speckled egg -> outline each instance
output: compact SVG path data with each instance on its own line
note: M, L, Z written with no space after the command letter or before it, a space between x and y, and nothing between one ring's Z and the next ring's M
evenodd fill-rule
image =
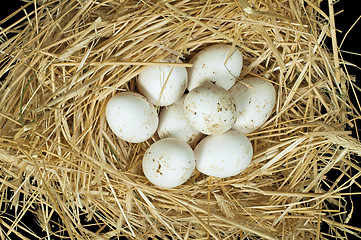
M184 101L184 110L186 117L191 125L197 130L205 134L210 135L219 134L225 132L231 128L235 122L236 118L235 116L236 110L235 104L230 94L224 88L208 83L198 87L189 92Z
M153 143L146 151L143 157L142 163L143 171L147 179L152 183L157 186L165 188L172 188L181 185L189 179L195 168L195 158L194 153L190 146L180 139L172 138L165 138Z

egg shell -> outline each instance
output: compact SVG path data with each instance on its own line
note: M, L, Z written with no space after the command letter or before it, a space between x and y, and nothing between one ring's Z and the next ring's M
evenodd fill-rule
M237 114L237 118L236 122L232 128L244 134L252 132L256 130L262 126L270 116L275 105L276 97L276 92L274 86L269 82L263 79L257 77L253 77L244 80L235 84L229 91L232 96L236 105Z
M142 142L148 139L156 132L158 125L158 115L154 106L144 97L138 93L130 92L123 92L113 96L108 102L106 108L106 119L109 126L116 136L127 142L137 143Z
M190 146L180 139L172 138L165 138L153 143L145 152L142 163L143 171L147 179L152 183L157 186L165 188L172 188L181 185L189 179L195 168L195 158L194 153Z
M196 159L196 169L206 175L223 178L234 176L240 173L249 166L250 163L253 156L253 148L248 138L244 135L235 130L230 130L225 133L218 135L208 136L201 140L194 150Z
M186 117L191 125L197 130L205 134L210 135L219 134L225 132L231 128L235 122L236 118L235 116L236 110L234 102L230 94L224 88L211 84L206 84L193 89L187 95L184 104L184 110Z
M166 106L175 103L183 94L186 88L188 82L188 78L187 71L185 67L179 66L174 67L172 66L154 65L147 68L140 73L136 81L137 82L138 92L145 96L151 103L157 106ZM183 63L181 61L176 59L175 55L172 55L159 62Z
M184 102L186 95L185 93L176 103L162 109L159 115L159 124L157 132L160 138L172 137L180 139L192 146L194 146L199 141L203 134L197 130L193 128L191 124L188 121L185 115L184 110Z
M242 69L243 63L243 58L241 53L238 49L226 44L215 44L204 49L197 53L190 61L193 65L193 67L187 69L188 71L188 84L187 88L189 91L197 87L202 85L207 82L211 82L228 90L235 84L237 78L240 74Z

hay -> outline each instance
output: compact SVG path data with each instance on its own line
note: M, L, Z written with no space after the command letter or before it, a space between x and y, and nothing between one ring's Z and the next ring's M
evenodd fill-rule
M20 12L27 13L20 20L1 31L0 76L6 76L0 88L0 116L1 206L10 204L21 210L12 222L1 220L7 233L13 232L25 238L20 231L28 231L21 223L25 212L34 212L40 225L49 239L61 235L76 239L108 239L118 236L140 239L170 236L174 239L244 239L314 239L355 234L361 230L348 224L353 208L345 205L346 198L356 193L346 191L353 185L361 186L356 182L361 170L354 161L354 156L361 155L361 144L345 128L353 128L361 106L353 107L347 92L354 89L353 83L345 70L336 45L336 31L331 1L329 16L320 10L319 1L303 0L297 1L285 0L163 1L91 0L85 1L61 0L29 2ZM177 54L185 63L198 51L209 45L222 42L229 43L241 50L246 62L239 80L247 76L258 76L268 79L277 87L277 102L273 115L261 129L248 135L253 144L255 153L250 167L238 176L225 179L206 177L198 172L185 184L174 189L165 190L152 186L143 175L141 168L142 154L157 136L141 144L130 144L117 139L106 124L104 111L107 100L118 91L136 91L135 76L148 65L157 64L159 60L170 54ZM333 41L332 53L325 47L324 40L329 36ZM327 177L330 170L338 172L337 180L330 182ZM27 6L35 6L35 11L26 11ZM54 222L54 216L58 216L62 221ZM88 226L84 218L92 224Z

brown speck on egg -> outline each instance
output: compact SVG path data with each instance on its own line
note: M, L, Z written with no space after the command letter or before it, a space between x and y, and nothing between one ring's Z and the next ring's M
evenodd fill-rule
M162 175L164 174L160 171L161 167L161 164L158 163L158 169L157 167L156 171L158 174Z

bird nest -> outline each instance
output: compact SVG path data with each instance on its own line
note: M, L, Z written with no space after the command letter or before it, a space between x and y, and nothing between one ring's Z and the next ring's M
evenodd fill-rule
M348 225L353 208L345 204L352 185L357 184L360 168L355 164L354 157L361 154L361 143L350 135L358 108L352 104L348 92L353 90L353 83L342 66L335 43L335 24L331 4L329 16L320 10L318 1L260 0L171 0L167 1L109 0L55 0L51 1L30 1L12 15L25 14L7 28L1 30L1 65L0 74L4 79L0 87L0 119L1 207L20 209L13 217L2 217L3 228L25 238L25 233L40 237L23 224L25 213L32 212L47 238L64 237L75 239L116 239L121 236L137 239L157 238L188 239L315 239L331 236L344 236L360 229ZM244 60L244 66L238 80L256 75L273 83L277 93L276 105L271 116L261 128L247 135L254 147L254 156L249 167L239 175L227 178L208 177L195 170L191 179L179 187L164 190L153 185L145 178L141 167L142 155L149 146L158 139L157 135L142 143L129 143L116 138L106 123L105 108L107 101L119 91L137 91L136 76L149 65L161 65L160 60L169 55L177 55L187 68L192 66L188 61L196 53L208 46L217 43L226 43L241 50ZM333 52L327 49L324 42L329 36L333 41Z

